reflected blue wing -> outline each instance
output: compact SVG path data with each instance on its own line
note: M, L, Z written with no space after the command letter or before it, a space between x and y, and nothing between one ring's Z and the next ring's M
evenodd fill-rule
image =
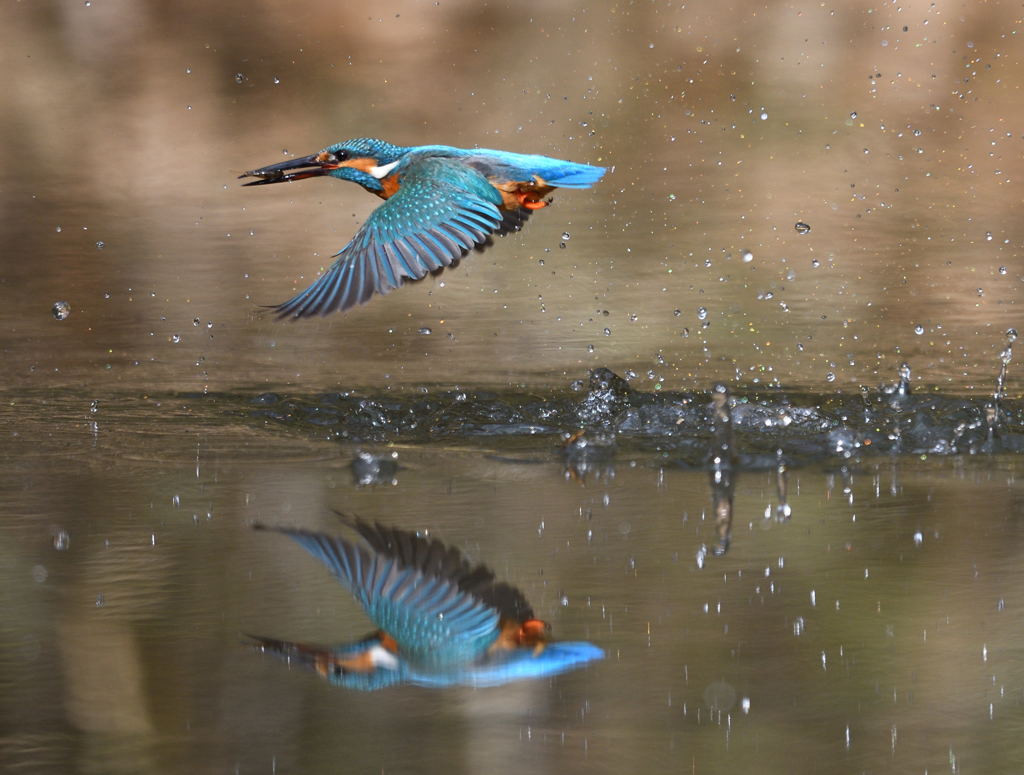
M434 666L477 659L498 636L499 615L495 609L463 590L452 579L425 573L419 569L405 565L397 558L371 552L342 538L291 528L269 528L287 535L326 565L355 596L376 626L393 637L398 644L400 653L419 664Z
M429 273L441 270L464 256L475 247L486 245L491 234L506 231L506 218L498 206L502 202L500 194L481 173L451 158L428 157L417 160L401 171L401 188L374 211L352 240L337 255L337 260L308 288L275 308L280 317L300 318L343 311L366 301L374 294L385 294L407 282L420 280Z
M541 652L536 654L530 649L518 649L500 652L479 663L446 672L442 671L432 673L416 670L411 671L406 677L409 682L423 686L438 687L458 685L467 685L479 687L496 686L519 680L552 676L578 668L590 662L602 659L605 652L589 642L557 642L547 644Z

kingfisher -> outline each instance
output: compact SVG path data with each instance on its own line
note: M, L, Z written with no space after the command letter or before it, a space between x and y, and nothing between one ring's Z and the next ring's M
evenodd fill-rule
M324 563L363 607L377 629L355 642L331 647L251 636L254 646L291 662L308 666L333 685L370 691L401 683L431 687L464 686L495 686L516 680L555 675L604 657L603 650L588 642L551 642L549 624L537 618L521 590L495 579L494 572L484 565L472 565L457 549L409 531L340 515L344 523L358 534L360 541L289 527L253 526L286 535Z
M352 240L336 254L334 263L311 285L287 301L274 306L279 318L296 319L346 310L369 300L375 294L382 294L455 265L472 250L481 250L492 244L492 236L518 231L532 212L549 204L548 195L557 188L588 188L605 174L605 168L547 157L480 148L464 149L440 145L401 147L378 139L360 138L333 144L316 153L248 171L239 176L257 178L244 186L264 185L324 176L353 181L385 201L358 230Z

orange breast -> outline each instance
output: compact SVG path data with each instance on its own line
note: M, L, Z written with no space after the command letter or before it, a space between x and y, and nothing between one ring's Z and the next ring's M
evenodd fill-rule
M379 181L383 188L383 192L378 192L378 195L383 199L387 199L392 196L398 191L400 186L399 175L395 173L392 173Z

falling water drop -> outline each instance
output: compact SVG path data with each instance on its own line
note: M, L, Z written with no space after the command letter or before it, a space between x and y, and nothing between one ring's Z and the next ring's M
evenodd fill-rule
M59 321L62 321L67 319L71 313L71 308L69 302L61 300L54 303L51 310L54 318Z

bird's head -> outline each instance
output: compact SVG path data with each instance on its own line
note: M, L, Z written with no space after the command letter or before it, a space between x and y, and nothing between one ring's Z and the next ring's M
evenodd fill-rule
M259 178L243 185L250 186L293 181L311 177L328 176L355 182L374 193L381 194L384 190L381 180L385 178L392 172L408 149L393 145L384 141L370 138L359 138L330 145L316 153L248 171L239 176Z

